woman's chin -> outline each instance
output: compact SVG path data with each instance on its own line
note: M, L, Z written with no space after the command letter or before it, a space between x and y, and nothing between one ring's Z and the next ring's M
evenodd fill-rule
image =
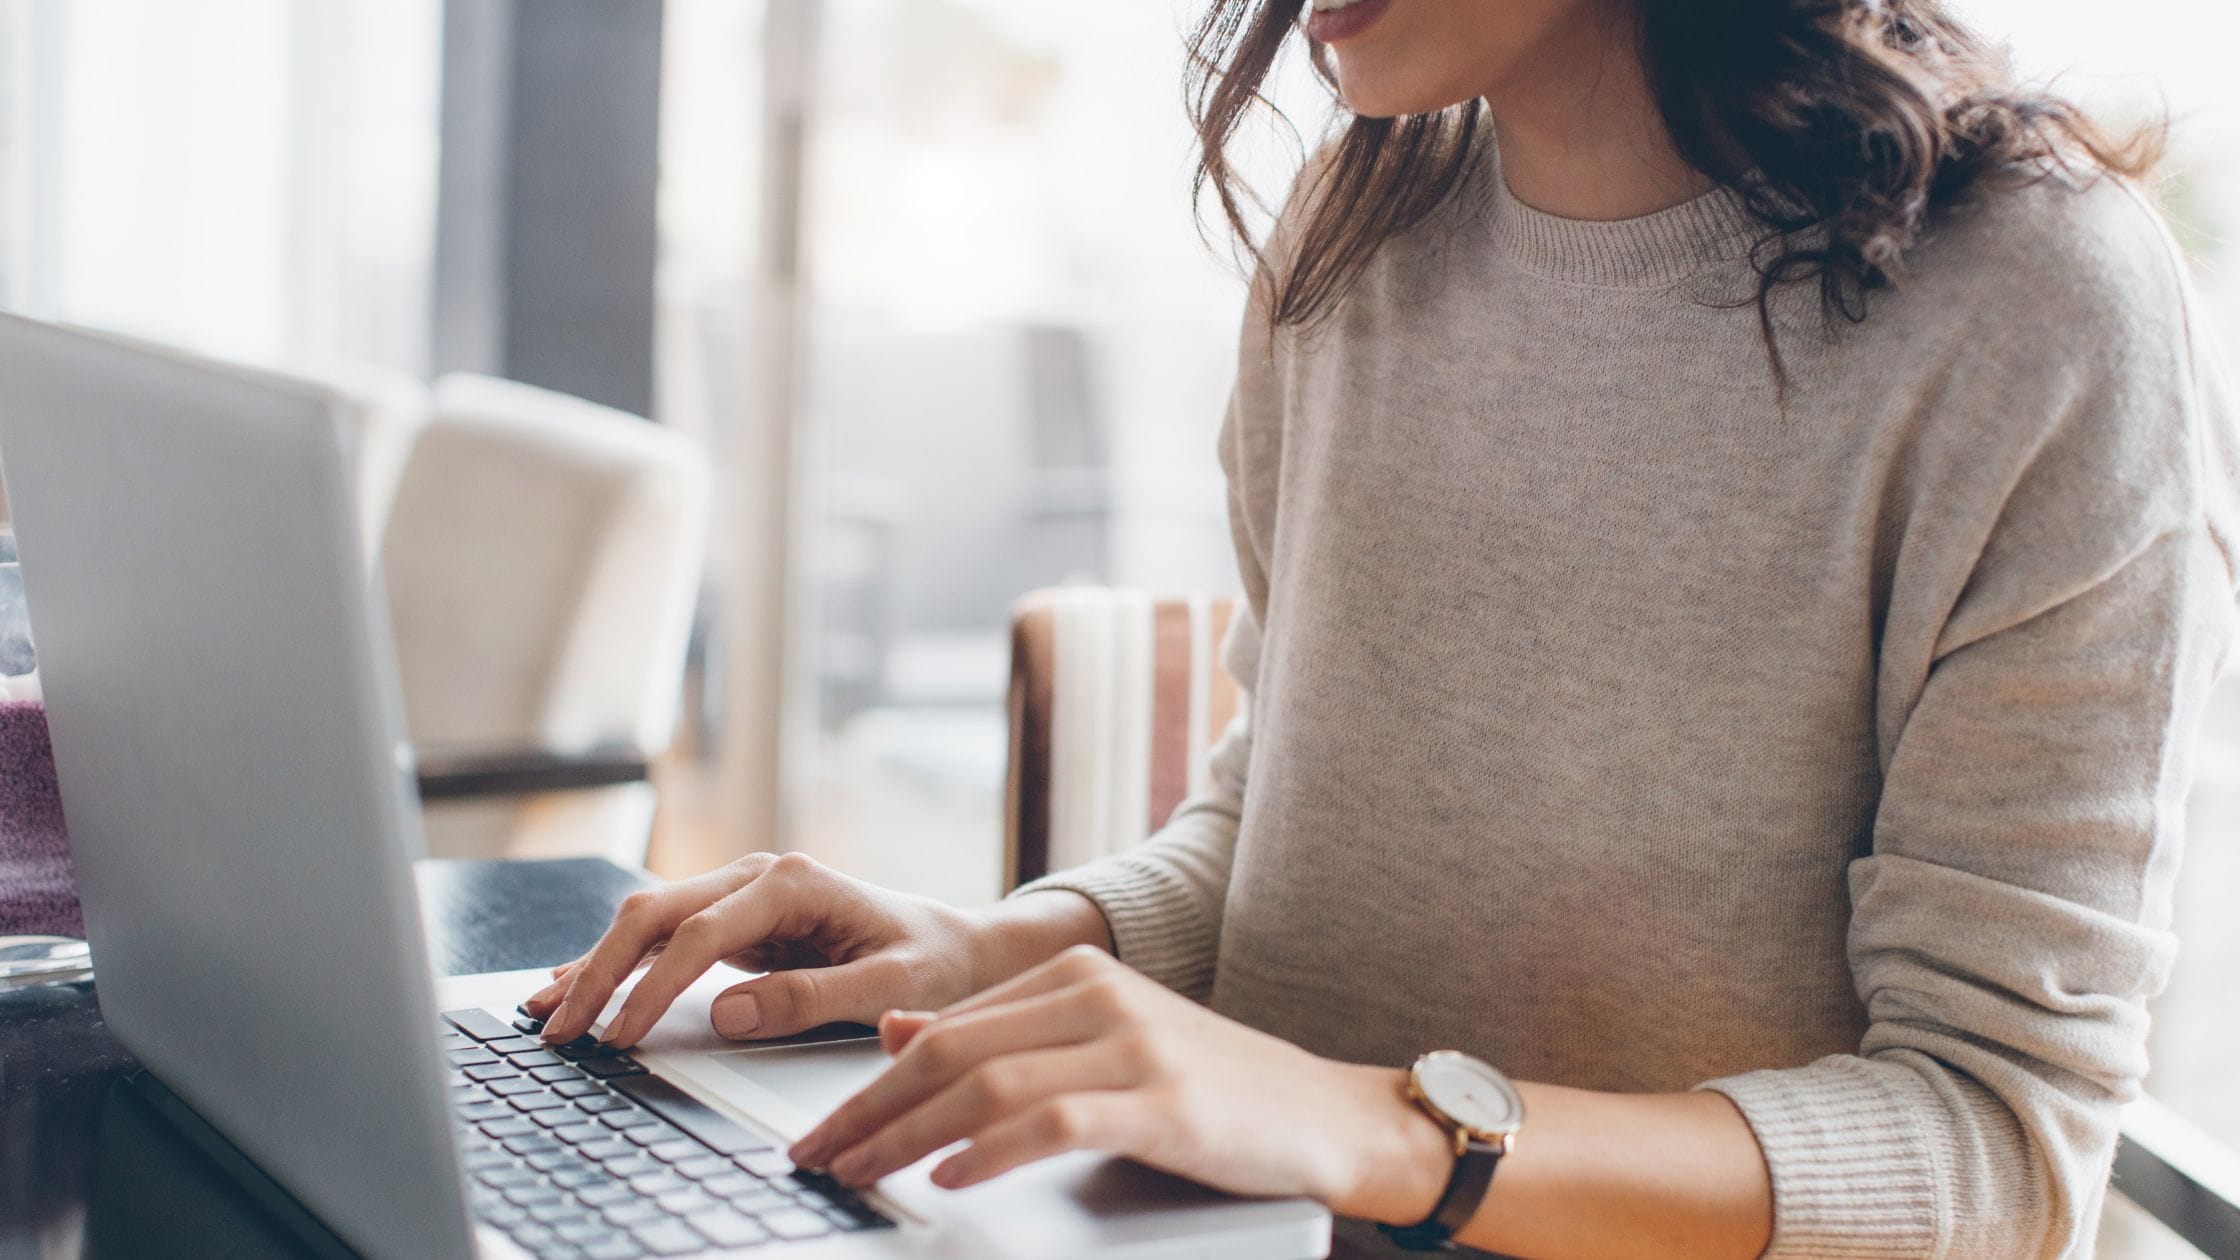
M1385 118L1436 112L1474 98L1477 93L1451 85L1434 85L1406 80L1411 76L1374 73L1357 65L1350 70L1342 57L1338 65L1339 94L1346 107L1360 117Z
M1340 96L1348 110L1363 118L1388 118L1436 112L1473 98L1468 96L1452 97L1443 94L1356 87L1341 80Z

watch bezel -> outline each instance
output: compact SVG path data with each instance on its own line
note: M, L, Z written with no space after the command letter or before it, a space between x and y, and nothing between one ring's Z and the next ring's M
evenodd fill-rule
M1458 1156L1471 1141L1497 1147L1506 1153L1512 1148L1525 1119L1525 1106L1521 1094L1507 1075L1483 1060L1456 1050L1436 1050L1420 1056L1411 1067L1408 1076L1408 1093L1411 1099L1453 1129ZM1462 1119L1433 1097L1425 1085L1425 1068L1460 1062L1481 1075L1502 1092L1511 1116L1509 1123L1502 1128L1481 1128Z

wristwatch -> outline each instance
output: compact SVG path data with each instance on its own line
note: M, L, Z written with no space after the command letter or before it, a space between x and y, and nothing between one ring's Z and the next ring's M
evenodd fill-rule
M1453 1236L1475 1215L1488 1190L1499 1161L1512 1151L1524 1117L1523 1098L1504 1074L1477 1058L1452 1050L1437 1050L1419 1057L1410 1069L1407 1093L1410 1100L1432 1120L1451 1133L1456 1162L1443 1194L1425 1220L1409 1226L1379 1225L1380 1230L1401 1247L1419 1251L1451 1251Z

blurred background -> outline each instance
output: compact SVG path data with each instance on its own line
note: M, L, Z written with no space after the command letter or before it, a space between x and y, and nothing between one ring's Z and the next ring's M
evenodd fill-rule
M456 370L513 378L648 417L707 452L713 503L672 744L658 751L649 866L682 874L757 848L797 848L884 882L967 903L1000 891L1010 607L1024 591L1075 580L1163 592L1228 591L1233 583L1213 441L1230 375L1242 289L1226 253L1206 247L1189 204L1190 138L1179 102L1186 3L1059 5L1030 0L0 0L0 304L255 361L363 363L420 382ZM2240 11L2218 0L1961 0L1960 11L2011 43L2020 65L2119 121L2170 112L2177 127L2162 194L2221 327L2240 330ZM2240 925L2222 907L2240 887L2240 701L2228 686L2208 724L2179 913L2187 951L2158 1017L2152 1092L2224 1142L2240 1146ZM517 810L463 843L491 852L607 851L568 811ZM1296 65L1275 94L1311 138L1328 106ZM1299 151L1277 134L1256 152L1263 187L1281 187Z

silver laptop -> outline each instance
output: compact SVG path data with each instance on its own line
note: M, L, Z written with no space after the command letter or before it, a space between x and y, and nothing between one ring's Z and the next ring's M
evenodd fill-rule
M1327 1252L1330 1218L1313 1202L1235 1200L1118 1160L1086 1154L1051 1160L963 1193L932 1188L921 1163L860 1196L790 1169L778 1152L885 1063L873 1040L760 1047L721 1042L705 1019L710 991L736 975L703 982L628 1056L580 1046L554 1055L508 1026L542 972L431 979L409 864L421 846L380 595L362 560L351 463L360 404L329 386L14 317L0 316L0 449L21 549L67 818L107 1024L149 1071L352 1248L368 1256L634 1257L639 1255L1298 1258Z

